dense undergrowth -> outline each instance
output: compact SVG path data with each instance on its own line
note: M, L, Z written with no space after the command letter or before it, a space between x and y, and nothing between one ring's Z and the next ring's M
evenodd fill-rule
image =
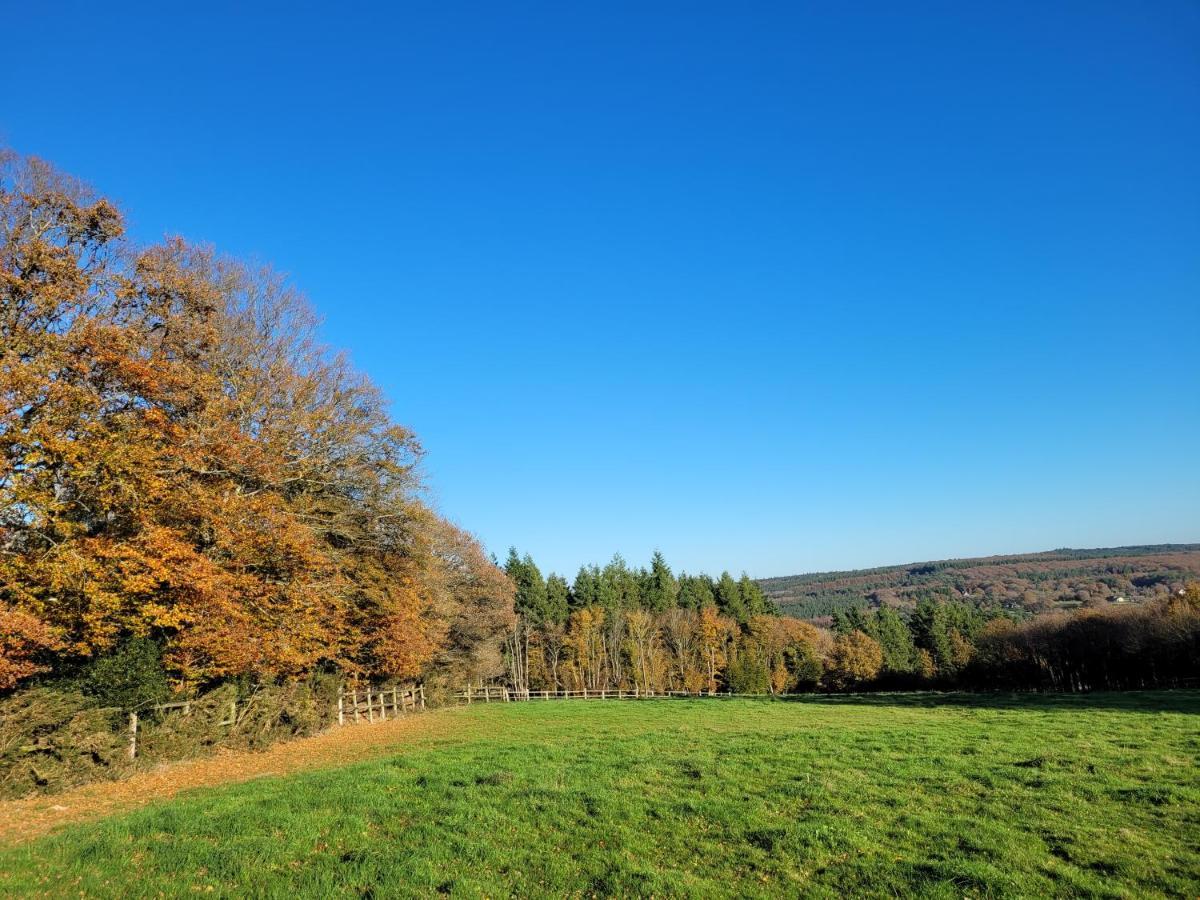
M128 711L122 707L102 705L93 697L76 689L45 687L21 691L0 700L0 798L13 798L36 792L53 793L87 782L115 779L168 762L202 755L217 749L261 749L277 741L313 734L336 721L337 682L334 678L316 676L305 681L273 685L258 684L241 691L236 683L227 683L193 699L186 711L176 708L161 712L145 707L139 717L136 759L129 756Z

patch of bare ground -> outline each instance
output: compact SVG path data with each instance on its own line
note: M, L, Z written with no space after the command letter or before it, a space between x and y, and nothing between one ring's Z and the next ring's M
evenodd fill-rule
M210 756L166 764L119 781L90 783L59 794L34 796L0 803L0 843L20 843L38 838L65 825L102 818L176 796L180 792L311 770L334 767L393 754L406 746L452 733L466 722L451 709L444 709L371 724L349 725L309 737L276 744L263 751L226 751Z

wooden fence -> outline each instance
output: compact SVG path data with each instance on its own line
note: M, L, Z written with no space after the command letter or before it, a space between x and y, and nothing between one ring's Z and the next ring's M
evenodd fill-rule
M663 691L643 690L639 688L625 689L538 690L518 690L502 684L472 686L468 684L465 689L454 694L455 699L470 704L476 702L508 702L565 699L628 700L653 699L750 696L754 697L771 695L741 695L701 691Z
M356 723L382 721L387 721L389 708L393 719L407 710L426 709L424 685L406 688L393 687L389 689L373 688L369 685L362 691L354 689L347 693L344 689L339 691L338 702L338 725L345 725L349 719Z
M386 721L390 717L395 718L405 712L426 708L424 686L379 688L368 685L363 690L339 688L337 702L337 721L339 726L351 723ZM190 714L192 705L198 700L186 700L138 708L128 713L128 754L131 759L137 758L139 731L141 727L141 718L148 714L179 710L185 715ZM238 724L238 700L232 700L229 704L228 716L217 723L217 727L231 727Z
M518 690L503 684L480 684L476 686L467 684L464 689L451 696L464 704L550 700L627 700L689 698L731 699L735 698L782 699L779 695L725 693L702 691L661 691L634 689ZM337 725L383 722L426 707L424 686L380 688L368 685L361 689L339 689L337 700ZM148 706L141 710L141 715L178 710L187 715L196 699ZM129 758L136 758L140 725L139 710L129 711ZM231 727L238 724L239 702L234 700L229 703L228 716L216 724L220 727Z
M129 736L128 755L132 760L137 757L138 736L140 725L139 711L134 710L129 712L129 721L128 732ZM143 712L164 712L177 709L182 711L184 715L190 714L193 700L181 701L154 705L144 708ZM230 701L228 718L217 723L218 727L227 727L237 724L237 700Z

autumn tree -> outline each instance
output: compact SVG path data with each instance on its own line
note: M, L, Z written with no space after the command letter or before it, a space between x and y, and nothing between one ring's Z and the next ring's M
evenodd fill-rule
M738 632L736 621L720 615L715 607L708 606L700 610L698 626L700 647L705 666L706 690L716 692L720 680L728 663L730 647Z
M634 682L642 691L661 689L666 666L662 646L662 641L658 623L653 613L647 610L633 610L626 614L626 637Z
M5 154L0 162L0 603L7 624L0 639L9 681L36 672L38 649L58 648L59 660L83 660L107 653L128 637L147 637L162 645L164 663L184 685L239 675L274 679L332 666L352 676L415 677L444 650L454 616L442 615L447 591L474 590L452 570L463 553L446 554L445 525L419 501L419 446L413 434L391 422L378 389L318 341L316 320L305 300L270 270L252 268L176 239L141 249L124 240L122 217L114 206L43 163ZM471 564L485 581L496 577L470 549ZM488 591L487 603L511 603L500 589Z
M597 690L607 683L607 656L605 640L605 613L603 607L589 606L572 613L568 621L565 640L570 656L568 668L577 687Z
M22 680L36 674L49 670L48 660L51 654L62 646L55 632L34 616L29 613L0 604L0 691L11 689Z
M809 623L790 618L760 614L751 618L743 639L744 644L753 644L758 648L767 668L769 691L775 693L813 689L822 675L822 660L830 654L830 640L829 635Z
M429 678L447 690L460 690L463 683L499 677L505 669L501 651L502 639L513 631L516 621L514 606L515 587L505 573L488 559L480 544L473 536L443 520L436 520L431 535L430 549L439 563L425 568L426 588L431 599L430 615L439 636L438 651L429 668Z
M883 662L883 654L878 643L862 631L854 631L849 634L839 635L834 639L827 664L827 676L831 686L842 690L869 683L879 675Z
M698 691L704 689L709 682L708 666L701 638L699 614L693 609L678 608L666 611L661 618L662 639L667 652L671 683L676 690Z

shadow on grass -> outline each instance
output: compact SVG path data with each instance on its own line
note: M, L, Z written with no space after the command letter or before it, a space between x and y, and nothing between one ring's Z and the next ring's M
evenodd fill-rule
M1200 714L1200 690L1191 689L1147 691L1074 693L1033 693L1011 692L978 693L966 692L914 692L810 695L793 695L774 699L784 702L794 701L825 704L920 708L959 707L978 709L1018 709L1026 711L1064 712L1071 711L1105 710L1134 713L1167 713Z

